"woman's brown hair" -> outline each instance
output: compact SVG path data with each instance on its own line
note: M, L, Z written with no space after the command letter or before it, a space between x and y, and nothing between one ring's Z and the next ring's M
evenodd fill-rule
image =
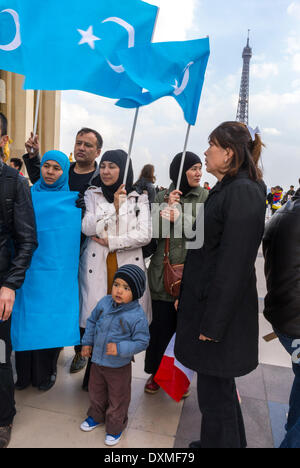
M144 166L141 172L139 179L143 178L150 182L154 184L156 181L156 177L154 176L155 168L153 165L149 164Z
M262 170L259 166L259 162L261 157L262 149L265 146L262 142L260 135L256 134L254 142L246 125L242 123L233 121L222 123L222 124L213 131L209 137L209 141L225 149L230 148L234 154L232 161L226 174L233 177L242 169L248 170L249 178L256 181L262 179L263 174Z

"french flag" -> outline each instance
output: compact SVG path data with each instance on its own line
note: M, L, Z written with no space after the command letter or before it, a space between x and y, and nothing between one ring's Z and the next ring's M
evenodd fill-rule
M174 351L176 334L174 334L165 352L159 368L154 378L155 382L173 399L177 402L180 402L184 394L188 391L194 375L194 371L191 370L184 367L175 357Z

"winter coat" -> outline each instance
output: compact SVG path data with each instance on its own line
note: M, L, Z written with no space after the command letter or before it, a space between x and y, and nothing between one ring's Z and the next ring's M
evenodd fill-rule
M20 288L24 282L26 270L29 268L33 254L37 246L37 242L35 218L30 191L27 181L13 169L8 167L0 160L0 194L1 198L0 203L0 273L1 285L11 289L16 290Z
M95 308L87 322L85 333L82 342L83 346L93 346L92 362L100 366L115 368L119 368L125 366L130 363L134 355L144 351L148 346L150 338L148 324L144 311L137 300L129 303L117 306L110 295L103 298ZM106 355L107 343L113 343L117 344L118 356L110 356Z
M189 250L186 261L178 313L178 322L175 349L176 358L185 366L203 374L224 378L231 378L248 374L258 366L258 297L256 283L255 261L264 230L266 203L266 188L263 182L255 182L249 179L246 172L242 171L235 177L225 176L211 191L205 205L204 224L204 246L197 250ZM199 340L200 334L215 340L212 342Z
M134 187L136 191L140 194L141 194L145 191L146 191L148 195L148 199L150 204L154 203L156 194L156 191L153 183L143 177L142 178L138 180Z
M129 194L125 203L121 205L118 216L114 204L106 201L101 188L91 187L85 194L86 213L82 223L82 231L88 237L82 251L79 270L81 327L85 328L87 319L101 298L107 295L107 257L110 252L116 252L118 267L128 264L134 264L140 267L146 274L146 268L143 256L142 247L150 242L152 235L152 229L149 204L147 195L138 195L135 191ZM147 284L145 295L141 298L140 302L150 323L152 319L152 309L149 288ZM97 236L103 239L108 238L109 247L105 247L92 240L92 236Z
M282 209L277 212L267 224L263 240L263 248L265 259L265 273L267 281L267 288L268 292L265 299L265 307L264 314L267 320L281 333L288 336L300 338L300 193L298 197L287 203Z
M158 193L155 200L155 204L152 209L152 216L154 221L160 219L160 229L157 249L155 253L152 257L148 273L149 282L152 300L157 300L169 302L174 302L175 298L171 296L165 291L164 282L164 263L163 265L166 238L162 236L162 222L159 213L162 208L162 204L166 203L169 195L176 188L172 183L169 189ZM170 260L171 264L184 264L187 252L186 247L186 237L174 238L174 230L176 225L180 224L185 225L182 216L173 224L171 224L170 233ZM185 197L181 197L180 203L182 207L187 204L191 204L192 208L188 225L192 228L195 222L197 215L197 204L204 203L208 196L209 192L199 186L191 190ZM185 211L185 223L190 213Z

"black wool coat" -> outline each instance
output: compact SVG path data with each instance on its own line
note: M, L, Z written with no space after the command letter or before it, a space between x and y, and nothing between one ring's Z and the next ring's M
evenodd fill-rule
M283 206L284 207L277 211L268 223L264 234L263 245L265 260L265 273L267 281L267 288L268 292L265 299L265 307L264 314L266 318L276 330L285 335L297 338L300 338L300 191L298 196Z
M176 358L185 366L202 374L225 378L230 378L245 375L254 370L258 364L258 298L256 280L255 262L264 231L266 204L266 187L262 181L257 182L251 181L245 171L240 171L236 177L225 176L211 191L204 208L204 246L196 250L189 250L185 265L178 312L178 322L175 349ZM213 342L199 340L200 334L213 339Z

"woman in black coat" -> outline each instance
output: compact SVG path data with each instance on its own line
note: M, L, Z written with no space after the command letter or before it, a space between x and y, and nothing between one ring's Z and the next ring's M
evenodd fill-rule
M190 447L215 448L243 448L247 445L242 414L238 400L234 378L248 374L258 366L258 298L256 284L255 262L264 231L266 204L266 189L258 164L263 146L258 133L253 141L247 126L238 122L226 122L219 126L209 137L209 149L205 152L207 171L217 177L218 182L212 190L205 204L204 217L204 245L201 249L189 250L186 261L178 310L178 321L175 351L176 358L185 366L198 372L198 398L202 419L201 440L192 443Z

